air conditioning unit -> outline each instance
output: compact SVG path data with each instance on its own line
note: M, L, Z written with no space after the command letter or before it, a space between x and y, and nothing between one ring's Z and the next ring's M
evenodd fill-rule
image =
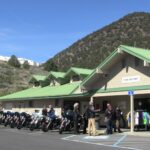
M144 61L144 66L146 67L150 67L150 63L149 63L146 61Z

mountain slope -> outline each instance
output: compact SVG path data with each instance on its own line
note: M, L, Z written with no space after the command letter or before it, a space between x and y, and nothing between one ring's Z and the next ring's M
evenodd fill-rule
M43 69L39 67L33 67L31 66L29 70L24 69L20 68L22 69L15 68L9 65L5 62L0 61L0 96L4 95L17 91L25 89L29 87L29 86L28 82L32 75L35 74L44 74L44 75L48 73L44 71L43 70Z
M52 58L55 63L58 67L59 70L66 70L72 66L89 68L93 68L95 67L101 62L117 47L121 44L145 48L150 48L150 13L138 12L137 13L133 13L128 15L117 21L107 26L88 35L84 38L74 43L74 44L62 51Z

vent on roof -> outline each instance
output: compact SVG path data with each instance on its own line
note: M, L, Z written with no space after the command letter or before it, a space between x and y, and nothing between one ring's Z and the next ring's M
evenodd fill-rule
M117 52L119 53L123 53L123 52L120 47L119 49L118 47Z
M96 68L96 73L98 73L102 74L103 72L100 68Z
M147 61L144 61L144 65L145 67L149 67L150 66L150 62L149 64Z

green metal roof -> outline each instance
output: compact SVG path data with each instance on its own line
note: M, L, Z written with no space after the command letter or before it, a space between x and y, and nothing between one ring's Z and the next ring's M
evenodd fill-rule
M29 82L38 81L36 82L43 81L46 79L46 76L40 75L33 75L30 80Z
M59 96L64 97L62 96L67 96L71 95L73 90L81 83L79 82L73 82L75 83L70 83L58 86L49 86L41 88L40 87L36 87L25 90L18 92L8 95L1 97L0 96L0 101L17 100L22 100L22 99L24 100L40 98L49 97L49 98L53 97L54 98Z
M71 67L67 72L65 75L65 77L70 75L71 73L75 73L75 74L83 76L87 76L93 72L93 70L92 69L88 69L73 67Z
M49 72L49 73L47 77L52 76L55 78L64 78L65 72L58 72L53 71Z
M119 47L121 51L122 49L122 51L132 55L133 56L148 62L149 64L150 62L150 50L146 49L138 48L124 45L120 45L117 49L112 52L102 63L98 65L98 67L88 76L84 79L80 86L84 85L96 72L97 68L98 68L102 69L105 65L109 64L113 58L117 56L119 57L118 49Z
M122 50L140 59L147 61L149 64L150 62L150 50L146 49L133 47L124 45L122 45L120 46L121 50Z

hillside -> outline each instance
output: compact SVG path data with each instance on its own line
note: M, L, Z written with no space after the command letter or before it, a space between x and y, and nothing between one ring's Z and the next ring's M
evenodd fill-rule
M70 67L73 66L80 67L93 68L95 67L102 61L117 47L121 44L125 44L131 46L141 47L144 48L149 48L150 50L150 13L137 12L139 13L134 13L130 14L111 24L88 35L82 39L76 42L72 45L59 53L55 56L54 56L53 60L58 67L59 70L66 70Z
M5 62L0 61L0 96L4 95L17 91L25 89L29 87L29 86L28 82L32 75L35 74L42 74L44 75L48 72L43 71L43 69L39 67L33 67L31 66L29 70L23 69L21 69L15 68L9 65Z

